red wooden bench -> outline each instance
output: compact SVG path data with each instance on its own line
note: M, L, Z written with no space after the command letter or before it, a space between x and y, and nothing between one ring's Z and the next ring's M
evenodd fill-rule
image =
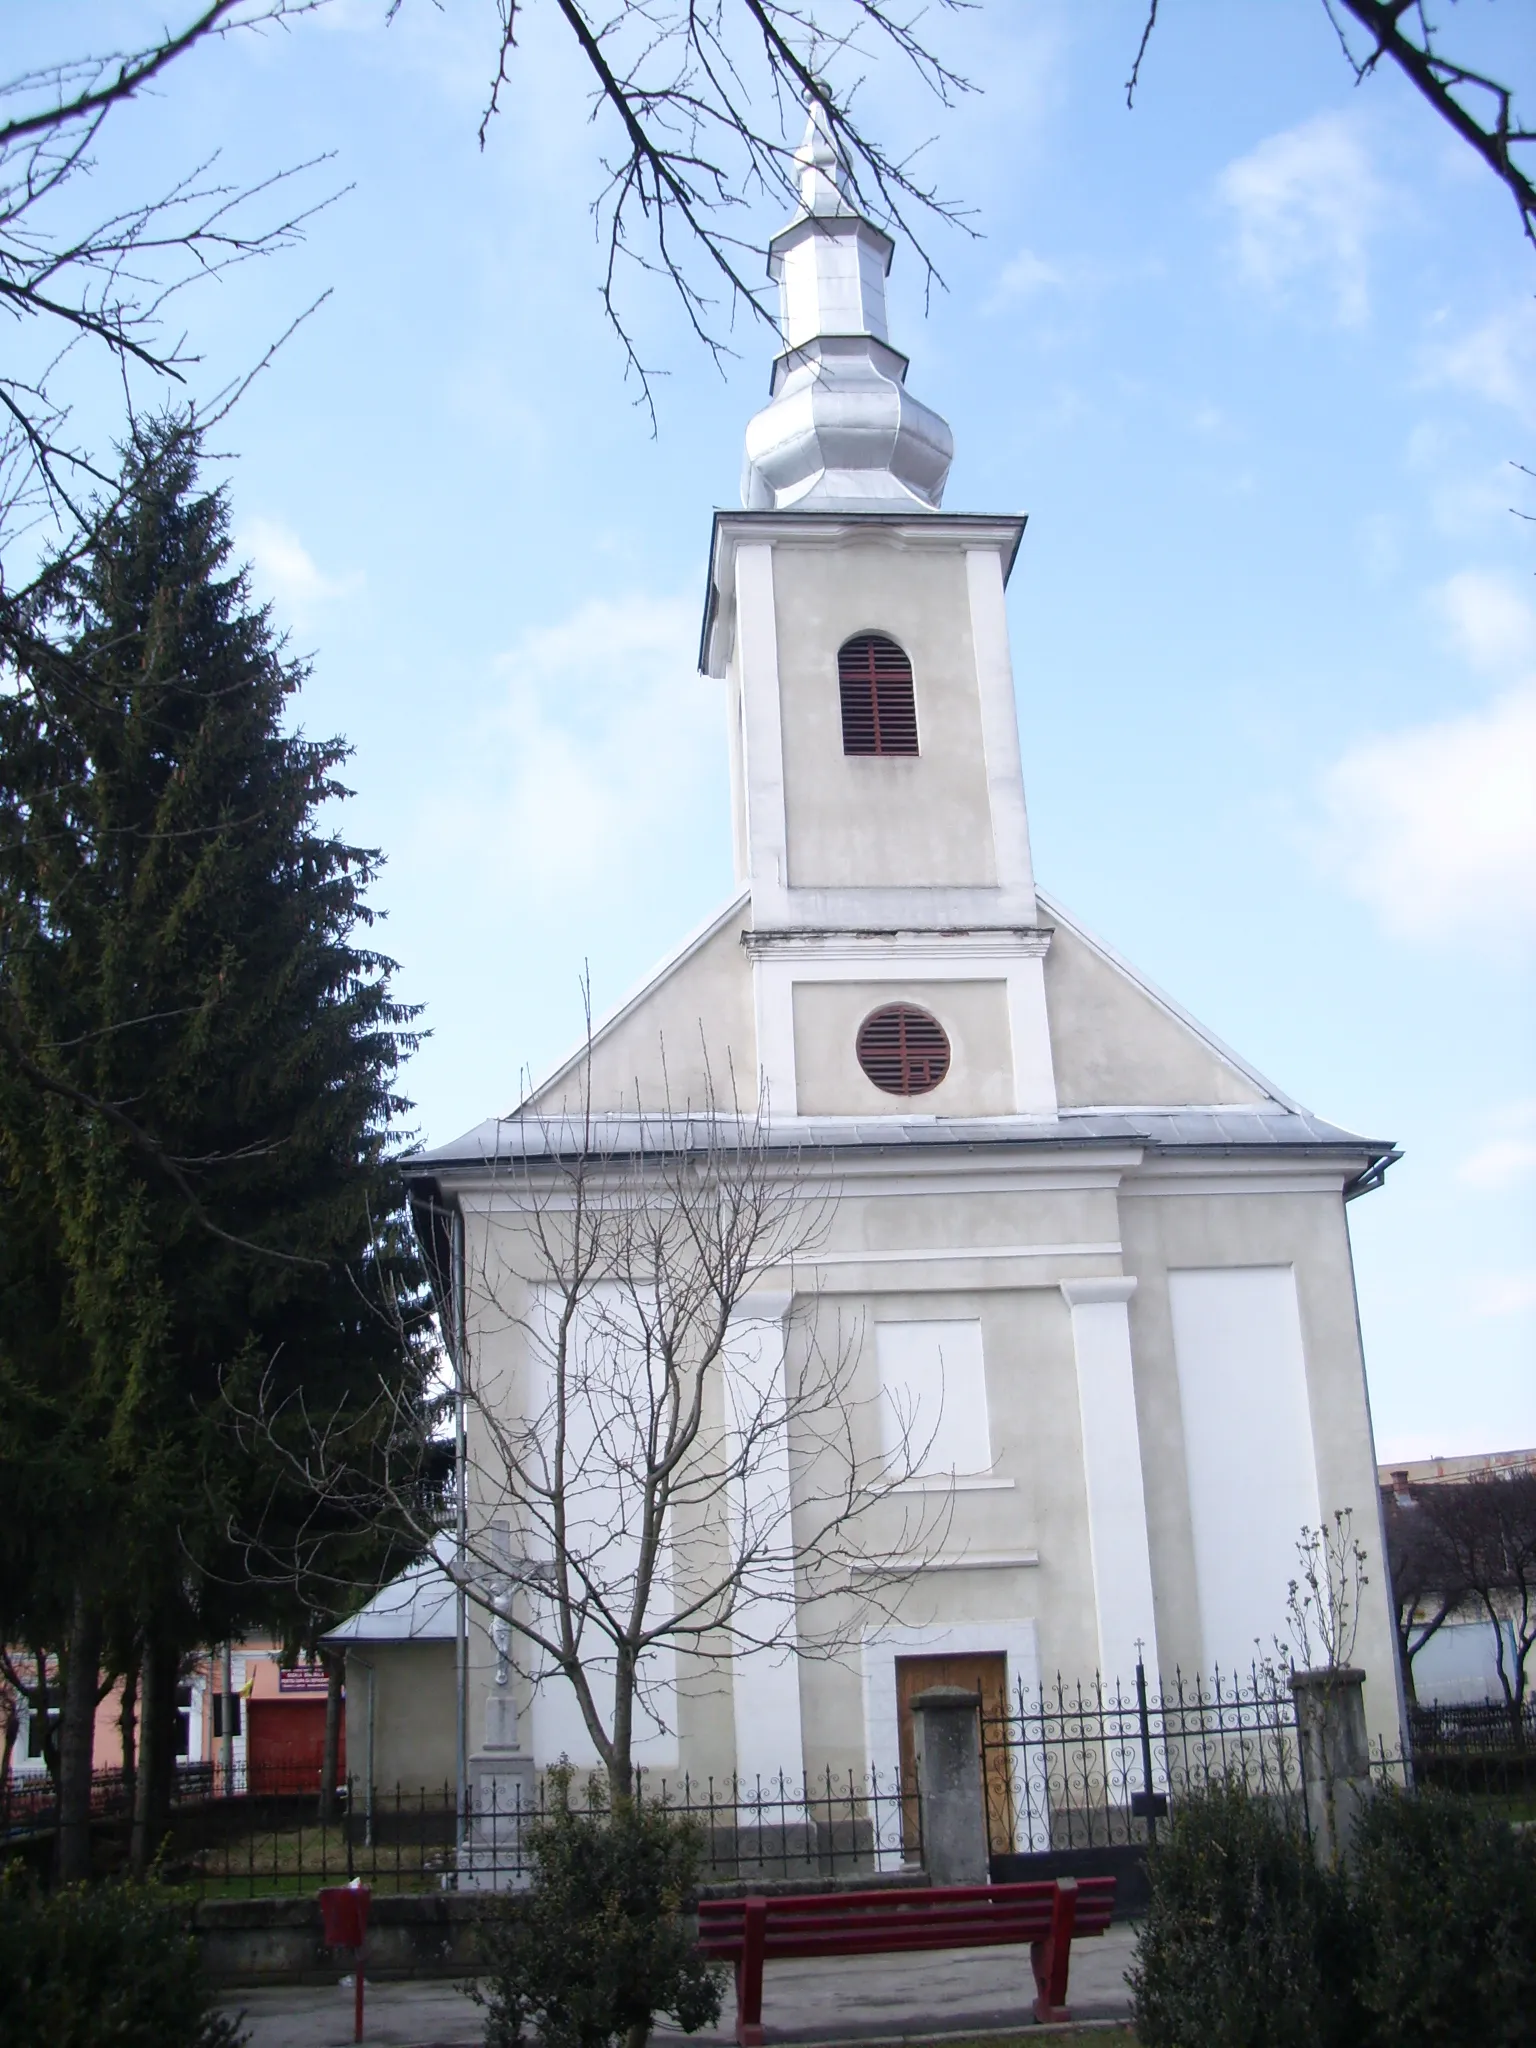
M767 1959L963 1948L1030 1942L1036 1993L1034 2015L1040 2022L1069 2019L1066 2001L1072 1937L1102 1934L1110 1923L1116 1882L1113 1877L939 1889L894 1889L804 1896L782 1895L699 1902L699 1949L704 1956L734 1964L737 2002L737 2039L742 2048L761 2048L763 1967Z

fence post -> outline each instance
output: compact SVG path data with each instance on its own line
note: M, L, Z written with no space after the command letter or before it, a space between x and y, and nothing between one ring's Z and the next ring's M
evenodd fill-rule
M1334 1669L1291 1673L1290 1683L1296 1707L1301 1768L1308 1825L1315 1857L1321 1868L1333 1868L1348 1851L1355 1819L1371 1792L1370 1760L1363 1697L1364 1671L1350 1666Z
M978 1695L960 1688L936 1687L915 1695L910 1703L915 1719L924 1864L931 1886L986 1884L990 1876L987 1824L981 1764L978 1718L981 1703Z

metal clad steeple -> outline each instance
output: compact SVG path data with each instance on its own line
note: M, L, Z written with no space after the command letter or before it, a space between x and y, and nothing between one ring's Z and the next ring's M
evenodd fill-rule
M779 285L784 350L774 363L770 402L747 426L742 501L749 510L937 510L954 449L948 424L905 389L907 359L889 345L884 284L894 248L890 238L855 209L849 175L820 102L812 102L805 137L797 153L801 209L769 245L769 274Z

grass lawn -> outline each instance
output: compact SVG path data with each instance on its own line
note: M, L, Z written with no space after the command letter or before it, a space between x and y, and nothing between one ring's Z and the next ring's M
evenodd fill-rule
M401 1843L370 1848L354 1842L349 1853L346 1837L341 1827L322 1828L318 1823L301 1827L251 1832L191 1852L171 1853L166 1874L171 1883L194 1886L202 1896L213 1898L296 1896L311 1893L324 1884L345 1884L356 1876L378 1893L436 1891L452 1853L438 1846Z

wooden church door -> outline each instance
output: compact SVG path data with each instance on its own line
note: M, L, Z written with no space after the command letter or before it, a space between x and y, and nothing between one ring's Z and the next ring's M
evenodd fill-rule
M934 1687L956 1687L980 1695L982 1721L999 1725L1007 1714L1007 1663L1005 1653L898 1657L895 1665L901 1770L904 1788L915 1785L916 1741L911 1698ZM1013 1849L1013 1807L1007 1749L999 1745L982 1751L991 1847L996 1853ZM916 1851L918 1833L914 1800L903 1797L903 1848ZM1000 1742L1002 1727L987 1730L995 1742Z

